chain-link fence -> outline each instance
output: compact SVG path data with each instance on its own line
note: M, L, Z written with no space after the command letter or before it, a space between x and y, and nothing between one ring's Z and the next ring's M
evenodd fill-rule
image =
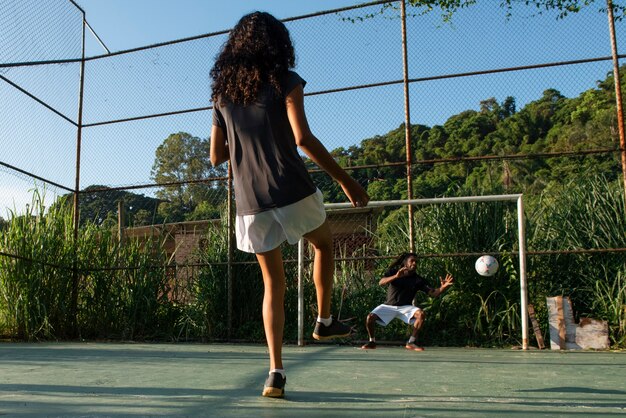
M4 228L16 217L41 215L70 201L80 207L80 227L98 226L115 233L119 242L159 240L155 258L124 260L109 255L71 256L63 267L72 271L72 328L82 315L101 322L97 312L84 308L83 291L96 298L95 275L124 271L124 280L138 281L133 274L148 267L160 272L155 298L177 304L173 311L154 313L166 322L173 317L178 335L217 339L258 338L262 279L253 258L232 249L232 184L225 167L211 168L207 155L211 120L209 71L228 31L82 59L84 36L89 36L82 11L73 2L61 0L41 3L4 0L0 2L0 99L2 105L0 176ZM314 133L376 200L490 193L538 193L566 177L620 179L620 150L614 99L603 108L590 100L596 91L611 88L613 63L606 15L590 9L562 20L549 13L534 15L521 7L510 17L489 2L459 11L450 23L443 23L440 15L408 6L408 18L402 19L400 2L377 2L285 20L297 50L297 71L306 79L307 113ZM480 251L503 255L496 235L488 242L435 247L415 234L424 233L425 212L409 216L413 211L369 208L328 212L335 238L339 295L333 304L350 317L362 318L372 306L353 305L358 298L384 299L373 280L395 254L412 248L427 259L444 260L433 271L467 260ZM27 260L40 275L62 262L36 252L23 253L18 246L4 245L0 258L9 268L18 260ZM288 288L287 324L294 324L297 259L294 248L285 247ZM325 174L311 166L312 176L328 202L345 201L338 186ZM586 247L590 255L599 251L623 257L624 245L617 241ZM546 248L530 243L532 254L567 255L573 248ZM583 122L576 130L563 119L547 120L558 113ZM312 284L306 283L307 307L315 308ZM562 123L565 127L557 139L549 136L548 129ZM227 302L227 310L214 305L215 294ZM617 28L618 46L626 37L621 23ZM599 126L595 115L602 113L608 123ZM147 312L159 312L158 305L140 308ZM113 325L99 326L118 336ZM81 333L93 336L99 332L82 329ZM142 334L136 330L124 337Z

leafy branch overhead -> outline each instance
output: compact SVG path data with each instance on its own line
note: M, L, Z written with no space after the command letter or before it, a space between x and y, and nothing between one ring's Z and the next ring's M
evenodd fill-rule
M607 9L607 0L498 0L498 6L504 10L507 18L511 17L514 13L514 7L521 7L530 8L534 10L535 14L541 14L549 12L556 12L559 19L564 18L570 14L577 13L587 8L594 7L600 12L606 13ZM479 3L488 3L495 4L495 0L408 0L408 5L419 10L419 14L423 14L438 10L442 15L442 19L446 22L450 21L454 14L460 10L471 7ZM623 19L626 14L626 7L622 0L617 1L612 1L612 5L615 19L619 21Z

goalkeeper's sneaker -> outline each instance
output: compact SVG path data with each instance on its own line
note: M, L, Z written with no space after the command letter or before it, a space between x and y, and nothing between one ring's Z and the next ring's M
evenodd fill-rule
M286 377L283 377L281 373L271 372L265 382L263 391L261 395L265 397L278 398L283 398L285 393L284 389L286 382Z
M424 348L416 345L417 344L411 343L407 343L405 346L406 349L419 352L424 351Z
M345 337L349 336L351 332L351 328L344 324L333 318L331 324L327 326L320 322L316 322L315 328L313 332L313 338L317 340L325 340L335 338Z

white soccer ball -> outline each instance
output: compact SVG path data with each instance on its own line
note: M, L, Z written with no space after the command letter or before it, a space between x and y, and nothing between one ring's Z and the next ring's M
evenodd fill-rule
M497 260L493 257L489 255L483 255L476 260L475 264L475 268L478 274L482 276L491 276L495 274L499 268L499 264Z

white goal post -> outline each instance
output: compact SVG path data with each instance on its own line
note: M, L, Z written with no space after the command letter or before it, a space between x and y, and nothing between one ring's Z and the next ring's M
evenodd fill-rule
M380 207L418 205L427 205L449 203L485 202L502 201L517 201L517 206L519 257L520 295L522 334L522 349L528 350L528 327L527 296L526 252L525 243L524 211L522 194L511 194L509 195L495 195L479 196L457 197L446 197L438 198L380 201L372 201L368 203L367 207ZM304 274L304 239L301 239L298 244L298 346L304 346L304 297L302 281ZM333 203L329 204L325 204L325 209L339 209L352 208L351 203Z

